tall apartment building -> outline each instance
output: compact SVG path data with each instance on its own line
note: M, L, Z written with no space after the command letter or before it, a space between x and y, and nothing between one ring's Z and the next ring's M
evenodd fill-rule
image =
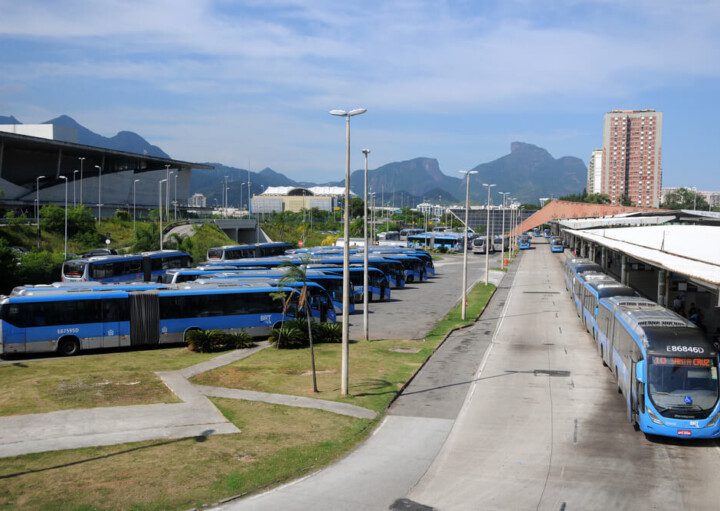
M661 169L662 121L662 113L654 110L614 110L605 114L603 133L601 193L607 194L613 204L620 204L626 198L632 205L648 207L660 207L662 176Z
M602 149L593 150L588 165L588 169L586 190L588 194L597 193L601 193L602 173Z

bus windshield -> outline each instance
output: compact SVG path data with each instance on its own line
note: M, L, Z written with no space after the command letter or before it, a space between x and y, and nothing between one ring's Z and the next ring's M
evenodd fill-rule
M63 272L64 276L72 278L79 278L83 277L85 269L87 263L78 261L66 261L63 266Z
M649 393L654 403L662 410L670 410L674 412L687 412L712 410L717 402L719 389L717 360L710 358L696 358L652 356L648 369Z

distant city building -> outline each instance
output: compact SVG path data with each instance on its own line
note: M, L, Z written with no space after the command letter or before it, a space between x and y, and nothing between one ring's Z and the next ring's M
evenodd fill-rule
M662 175L661 170L662 113L654 110L614 110L604 115L602 162L602 175L600 192L609 195L612 204L621 204L625 198L633 205L648 207L660 207Z
M601 193L602 185L602 149L593 150L588 165L588 169L586 190L588 194Z
M305 188L301 187L269 187L261 194L252 197L252 212L257 213L268 213L288 211L295 212L316 208L323 211L333 211L341 202L344 196L344 187L335 187L321 186Z
M419 212L423 214L428 214L432 216L438 217L445 213L446 207L441 205L426 203L421 203L417 205L415 209Z
M499 235L502 233L503 221L503 215L505 219L505 231L510 231L511 214L514 210L521 222L536 212L531 210L520 209L516 207L504 207L490 205L490 225L489 232L493 235ZM486 206L471 206L468 215L468 226L476 232L482 233L486 232L488 213ZM452 206L447 209L460 223L464 222L465 214L465 208L462 206Z
M709 191L695 190L689 187L683 187L695 192L699 195L705 198L709 205L714 208L715 207L720 206L720 191ZM664 202L668 193L674 192L680 189L682 187L666 187L662 189L662 202Z
M207 198L201 193L195 193L189 198L188 203L189 207L201 208L205 208L207 204Z

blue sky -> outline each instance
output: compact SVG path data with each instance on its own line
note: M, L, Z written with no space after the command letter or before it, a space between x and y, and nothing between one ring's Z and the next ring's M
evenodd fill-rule
M602 113L614 108L653 108L664 112L663 156L664 184L720 190L720 31L720 2L661 0L554 0L346 2L319 0L264 0L252 1L166 0L66 1L0 0L0 115L14 115L26 123L41 122L64 113L106 137L126 128L137 132L178 159L217 162L256 169L269 166L293 178L323 181L341 178L344 165L344 122L327 114L328 109L366 107L369 112L352 120L352 168L362 167L361 147L371 148L370 167L420 156L437 157L444 172L450 175L506 154L512 141L519 140L546 147L554 156L572 155L587 160L591 150L602 145Z

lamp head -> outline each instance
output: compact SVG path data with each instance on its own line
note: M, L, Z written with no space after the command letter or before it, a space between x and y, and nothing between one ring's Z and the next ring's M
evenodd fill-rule
M61 180L62 179L67 181L68 177L64 175L60 175L58 176Z
M362 152L366 157L371 151L368 149L363 149Z
M43 175L42 176L38 176L36 179L38 180L43 179L46 177Z
M101 169L101 166L99 165L94 165L95 168L100 169Z
M357 108L352 110L347 113L348 116L353 116L362 114L368 111L364 108Z
M334 109L329 111L330 114L336 116L345 116L349 113L347 111L339 109Z

